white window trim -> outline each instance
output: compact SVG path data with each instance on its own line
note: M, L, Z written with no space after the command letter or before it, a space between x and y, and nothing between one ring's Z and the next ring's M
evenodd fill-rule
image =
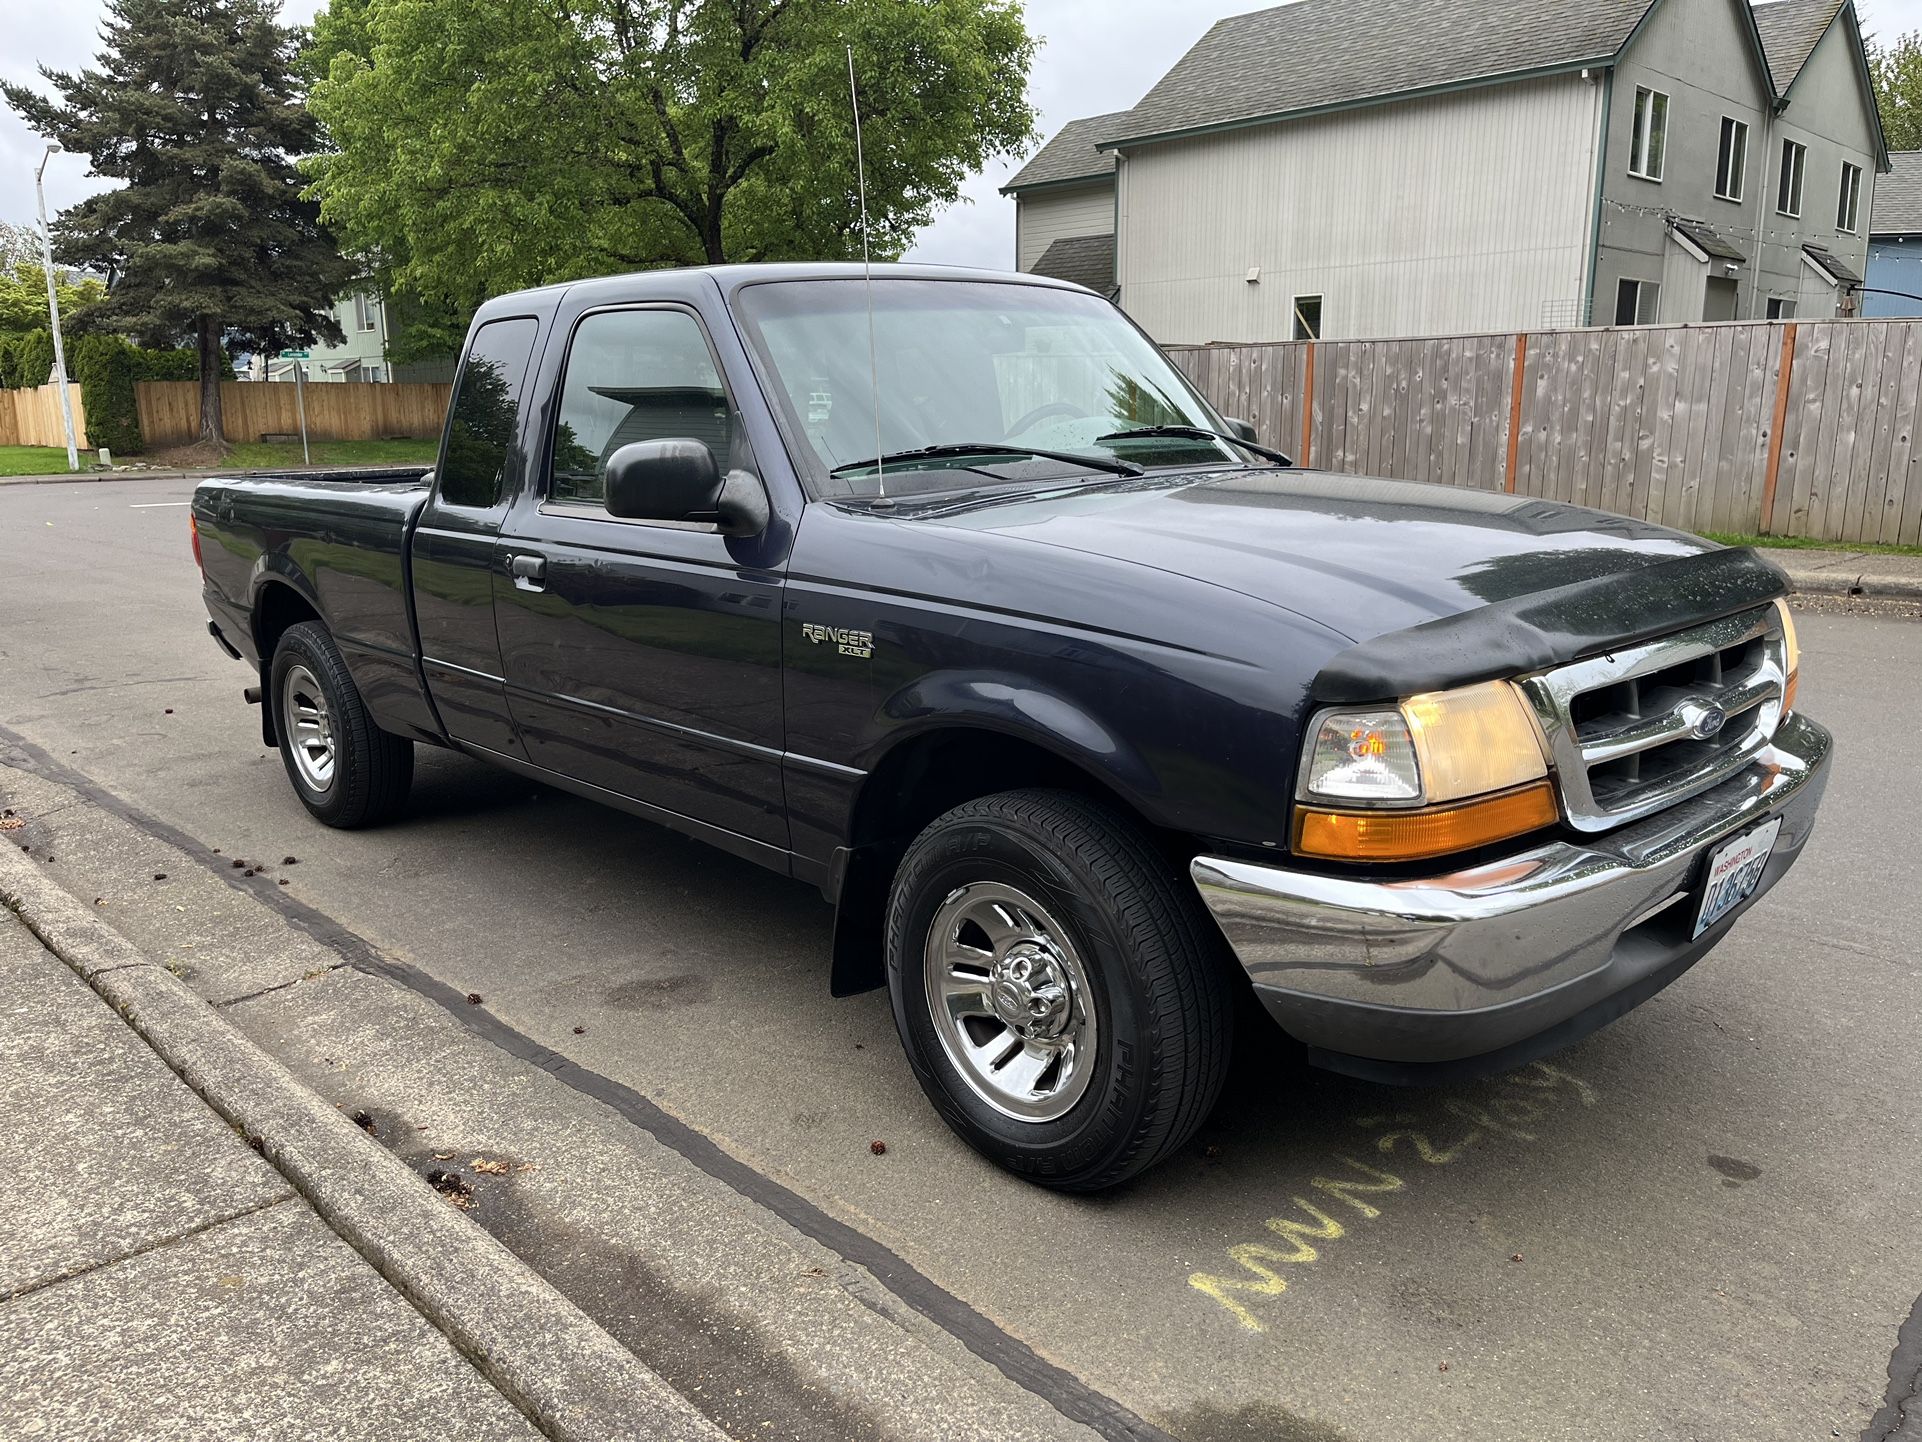
M1715 194L1716 198L1733 203L1742 203L1745 197L1747 174L1747 154L1750 129L1747 122L1733 116L1722 116L1722 126L1737 126L1741 144L1731 152L1736 162L1730 166L1736 173L1736 182L1731 192L1722 190L1721 157L1721 127L1718 127L1717 173Z
M1616 320L1611 323L1617 326L1641 326L1659 324L1660 299L1662 287L1661 282L1630 276L1618 277L1616 296L1616 306L1618 315L1622 286L1631 284L1636 287L1636 302L1633 316L1627 321ZM1645 307L1654 313L1644 320L1643 313Z
M1859 229L1859 206L1863 175L1862 168L1844 160L1841 169L1841 184L1838 202L1837 229L1839 233L1856 234ZM1842 224L1845 197L1849 224ZM1851 188L1851 175L1854 183Z
M1667 119L1671 101L1667 93L1638 85L1631 123L1631 140L1628 173L1631 177L1662 184L1665 172ZM1647 168L1648 152L1653 148L1651 142L1655 130L1654 117L1656 99L1662 101L1662 170L1651 171ZM1642 98L1648 96L1648 129L1644 132Z
M1320 332L1325 328L1325 293L1304 293L1291 298L1291 336L1294 340L1321 340ZM1299 307L1302 301L1314 301L1316 308L1314 335L1305 337L1292 335L1295 328L1304 328L1304 321Z
M1800 142L1785 138L1782 143L1781 157L1778 161L1776 213L1793 218L1800 218L1805 197L1807 146ZM1791 169L1789 158L1792 149L1795 158L1793 195L1792 199L1794 208L1789 208L1783 195L1784 185Z

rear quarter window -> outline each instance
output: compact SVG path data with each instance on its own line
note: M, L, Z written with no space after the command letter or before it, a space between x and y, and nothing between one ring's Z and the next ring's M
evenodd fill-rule
M447 439L439 470L439 498L443 504L486 509L498 505L502 498L507 457L514 441L518 408L525 386L539 324L534 318L516 318L486 323L475 332L452 401Z

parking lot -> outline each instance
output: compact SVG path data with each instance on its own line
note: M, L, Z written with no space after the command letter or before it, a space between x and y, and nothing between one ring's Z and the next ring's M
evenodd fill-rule
M1639 1010L1544 1065L1445 1090L1399 1091L1300 1070L1284 1046L1250 1028L1223 1103L1188 1151L1131 1186L1094 1199L1051 1195L989 1168L946 1131L913 1084L881 992L836 1002L826 993L829 911L814 891L617 813L424 749L409 817L384 831L327 833L302 813L239 690L252 679L210 643L188 550L184 481L0 487L0 762L86 786L224 857L300 858L278 890L352 939L484 1007L515 1035L640 1098L726 1159L722 1181L761 1178L905 1263L912 1285L950 1296L1090 1389L1185 1442L1218 1439L1745 1439L1910 1436L1892 1403L1917 1373L1922 1282L1922 893L1916 885L1922 763L1922 623L1896 616L1803 613L1801 705L1837 733L1838 759L1819 828L1798 868L1708 960Z

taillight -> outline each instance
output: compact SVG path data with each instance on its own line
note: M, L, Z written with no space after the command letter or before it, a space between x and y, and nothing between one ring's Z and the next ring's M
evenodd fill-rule
M204 572L204 565L198 528L197 519L190 510L190 532L192 553L197 567Z

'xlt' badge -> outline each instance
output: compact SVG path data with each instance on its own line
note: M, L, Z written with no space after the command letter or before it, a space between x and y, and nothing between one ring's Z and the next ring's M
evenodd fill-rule
M871 658L873 649L872 633L868 631L825 626L813 623L803 623L802 630L805 637L814 644L834 643L841 654L861 658Z

